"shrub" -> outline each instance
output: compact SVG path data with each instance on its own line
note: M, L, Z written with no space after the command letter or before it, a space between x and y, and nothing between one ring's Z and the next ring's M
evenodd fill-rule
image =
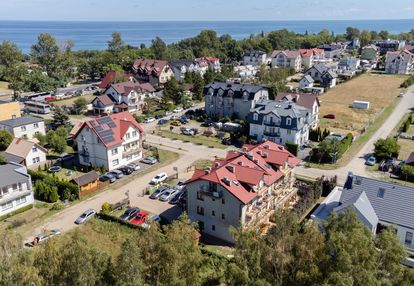
M410 126L411 122L411 118L408 118L404 123L402 127L402 132L407 132Z
M375 157L380 160L389 158L399 153L400 147L396 139L391 137L389 137L385 139L378 139L376 143L373 145L375 146L374 151Z
M414 182L414 167L409 165L404 165L401 169L402 179L403 179L407 181Z
M52 207L49 209L52 211L58 211L64 209L64 205L60 202L59 201L55 203L54 203Z
M285 147L286 145L287 150L294 155L297 156L299 145L297 144L295 144L291 142L286 142Z
M56 186L52 184L50 184L50 181L44 180L40 181L36 181L35 185L34 186L35 190L34 194L36 198L47 202L51 202L52 203L57 201L59 197L58 194L58 190Z
M400 87L403 88L407 88L413 84L414 84L414 76L411 76L405 80L401 85Z
M101 212L105 214L109 214L112 210L111 205L107 202L105 202L101 207Z

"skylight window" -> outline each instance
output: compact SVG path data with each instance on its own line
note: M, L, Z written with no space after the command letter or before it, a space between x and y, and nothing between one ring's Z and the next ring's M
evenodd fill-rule
M384 198L385 193L385 189L383 188L379 188L377 195L377 197L382 198Z

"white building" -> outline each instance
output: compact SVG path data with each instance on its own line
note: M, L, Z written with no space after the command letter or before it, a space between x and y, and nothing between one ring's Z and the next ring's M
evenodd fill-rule
M404 51L387 52L385 62L385 73L392 74L409 74L413 72L414 68L414 54L410 52L407 50L402 50Z
M271 56L271 67L274 68L293 68L296 72L301 70L302 66L302 59L300 51L297 50L293 51L287 50L285 51L274 51Z
M255 107L251 111L247 119L250 125L250 136L255 137L258 141L267 140L283 145L289 142L301 146L307 142L309 138L309 131L312 126L310 121L311 117L310 110L300 106L291 101L278 101L265 100L257 102Z
M266 65L267 63L267 55L265 52L261 51L258 51L253 50L249 51L246 51L243 55L243 65L245 66L252 65L250 66L255 66Z
M32 139L35 134L41 134L46 135L44 121L43 119L29 116L24 117L13 118L8 120L0 121L0 129L5 129L9 131L14 137Z
M41 165L46 162L47 150L38 144L34 142L18 138L14 138L13 140L6 150L5 149L4 155L9 162L13 162L24 165L24 166L29 167L37 166Z
M143 154L142 149L142 143L144 131L129 112L122 112L84 122L79 126L75 127L77 131L74 135L74 139L78 149L80 164L88 166L104 166L106 170L112 170L127 164L141 159Z
M19 209L33 204L34 200L32 188L31 178L24 166L14 163L9 163L4 165L0 165L0 217L15 211Z
M311 87L315 86L314 85L314 81L313 78L309 75L305 75L299 82L299 88L301 89L305 89Z

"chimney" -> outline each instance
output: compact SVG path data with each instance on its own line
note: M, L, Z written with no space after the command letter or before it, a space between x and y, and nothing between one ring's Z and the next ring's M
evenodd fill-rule
M214 168L219 168L221 166L219 162L215 162Z
M227 186L231 186L231 182L226 176L225 178L224 176L223 181Z
M264 152L263 152L262 156L263 158L267 158L268 157L268 153Z
M267 145L262 146L266 149L270 149L270 146L266 144Z
M210 166L209 168L206 168L205 171L206 174L210 174L211 170L212 170Z
M228 165L227 168L231 173L235 173L235 167L232 165Z
M243 166L243 162L241 160L240 162L239 160L238 165Z
M353 181L354 177L352 172L349 172L345 183L344 185L344 189L352 189L353 185Z
M284 147L279 145L279 147L278 145L279 150L283 151L284 149Z

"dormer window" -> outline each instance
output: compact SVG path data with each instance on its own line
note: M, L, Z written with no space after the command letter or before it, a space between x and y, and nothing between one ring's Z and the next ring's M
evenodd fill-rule
M292 119L290 118L286 118L286 125L290 126L292 122Z
M256 121L258 120L258 115L259 114L255 113L253 115L253 120Z

